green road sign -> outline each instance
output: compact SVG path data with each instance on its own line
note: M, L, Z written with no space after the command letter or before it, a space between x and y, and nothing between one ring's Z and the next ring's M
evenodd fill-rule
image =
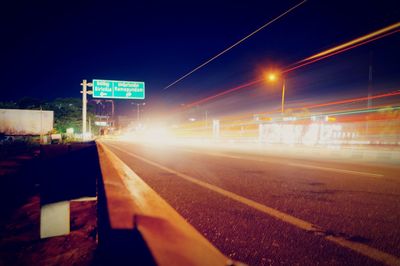
M92 83L93 85L93 98L108 98L129 99L145 99L145 82L127 81L103 80L94 79Z

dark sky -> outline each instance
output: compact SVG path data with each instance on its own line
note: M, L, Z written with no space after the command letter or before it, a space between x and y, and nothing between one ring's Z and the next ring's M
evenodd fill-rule
M271 65L285 66L328 48L400 21L400 2L383 0L355 1L310 0L288 15L263 30L188 78L163 92L165 86L294 5L300 1L215 1L208 1L61 1L9 1L1 6L1 100L14 100L26 96L49 99L60 97L80 97L80 83L82 79L90 80L94 78L105 79L146 81L146 100L150 105L178 105L199 99L256 78L264 67ZM398 33L357 51L291 74L300 84L308 84L306 80L315 80L317 86L319 74L342 76L341 83L335 85L338 90L349 90L344 84L350 84L343 76L343 72L352 76L358 75L357 66L353 67L350 63L359 62L363 67L368 64L368 54L373 50L377 73L381 73L382 84L399 87L400 51ZM322 95L331 89L327 86L318 90ZM307 89L298 86L298 94Z

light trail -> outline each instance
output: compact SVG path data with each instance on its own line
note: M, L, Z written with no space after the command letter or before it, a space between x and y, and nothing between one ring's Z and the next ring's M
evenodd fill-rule
M321 116L321 115L325 116L329 115L334 116L344 115L357 114L369 113L376 112L384 110L384 108L375 108L371 109L363 108L364 109L359 109L352 111L344 111L332 112L328 112L323 114L317 115L315 116ZM395 111L400 109L400 106L395 106L397 107L392 107L391 110Z
M376 105L371 107L359 108L351 108L342 110L332 111L326 111L321 113L315 114L311 114L297 119L302 120L311 118L313 116L317 117L328 116L336 116L349 115L371 113L380 111L387 106L386 104L384 105ZM298 110L307 109L311 109L321 107L331 106L349 103L353 103L365 101L369 99L377 99L400 95L400 91L396 91L388 93L379 94L368 97L364 97L354 98L337 101L321 103L307 106L303 106L299 107L291 108L293 111ZM248 113L248 114L233 116L228 116L220 119L221 123L229 123L233 121L237 121L242 120L242 122L234 125L237 126L249 125L254 123L254 115L258 116L273 115L281 112L278 110L274 110L256 114ZM201 123L197 126L191 126L191 130L196 130L203 127L202 122L204 121L197 121ZM394 106L392 110L399 110L400 106ZM233 124L228 124L220 127L228 127ZM251 120L251 122L248 121Z
M205 98L195 102L193 102L185 106L185 109L198 105L205 102L209 101L213 99L227 94L244 88L254 85L263 81L263 79L258 79L260 80L255 80L250 82L230 89L219 93Z
M372 38L374 39L367 40L357 44L345 48L341 50L336 51L322 56L309 61L306 61L307 59L302 60L294 64L291 65L294 67L288 67L284 69L281 73L287 73L297 69L308 65L319 61L330 57L344 52L355 48L369 43L373 41L377 40L395 33L399 32L400 30L396 30L396 31L391 32ZM300 64L299 65L300 62L304 62Z
M364 101L370 99L377 99L394 96L399 95L400 95L400 91L395 91L393 92L387 93L374 95L369 97L363 97L346 99L337 101L320 103L306 106L302 106L291 108L289 109L296 110L301 110L305 108L308 109L330 106L349 103ZM258 115L277 114L281 111L277 110L270 110L272 111L267 111L262 113L256 114L250 113L241 115L231 116L226 116L224 120L225 121L233 120L237 120L241 118L245 119L249 117L253 117L254 115ZM373 106L374 108L378 107L382 107L380 106Z
M327 58L344 52L366 44L399 32L400 22L358 38L354 40L338 46L331 48L312 56L305 59L299 61L285 68L281 73L288 73L295 70ZM259 83L263 81L263 79L258 79L253 81L252 81L207 97L197 101L191 103L185 106L184 110L185 109L204 103L216 98L230 93L250 86Z
M400 91L396 91L394 92L393 92L382 94L372 96L368 97L362 97L349 99L338 101L324 103L306 106L294 108L290 108L293 109L293 110L306 108L310 109L319 107L323 107L327 106L343 104L356 102L363 101L370 99L376 99L388 97L398 95L400 95Z
M380 35L385 34L389 34L391 31L396 30L393 33L398 31L398 28L400 28L400 22L394 24L384 28L355 39L330 49L324 51L309 57L305 59L300 61L301 62L302 62L310 60L321 57L349 47L351 47L357 44L362 43L366 41L374 38Z
M348 109L339 111L324 112L316 114L311 114L307 116L300 117L296 117L296 122L301 121L308 120L313 117L317 117L317 118L329 116L330 117L346 116L353 115L359 115L379 112L385 109L386 106L381 106L373 108ZM232 120L220 120L221 125L220 128L223 129L235 127L247 126L252 125L256 125L259 123L254 123L254 119L253 121L250 116L248 119L244 119L238 124L236 120L235 123L232 123ZM188 128L182 128L183 130L188 131L193 131L195 132L199 130L204 129L204 125L198 125L196 126L192 126ZM270 123L289 122L280 118L276 118ZM392 111L396 111L400 110L400 106L394 106L390 108ZM262 122L265 123L266 121ZM202 122L204 121L199 121Z
M400 107L398 104L395 106L386 106L371 108L341 110L310 114L305 116L293 114L290 120L280 117L274 117L270 120L261 122L253 119L249 117L240 121L232 121L220 120L220 132L217 138L217 142L227 143L227 145L235 145L235 143L257 143L303 145L309 146L320 145L337 149L343 145L377 144L392 145L400 145L400 140L398 137L400 133L399 113ZM206 127L200 120L196 125L190 124L185 124L171 131L179 143L196 143L204 147L211 139L212 143L216 140L215 136L210 127ZM390 124L390 129L386 127Z
M354 108L341 110L321 112L317 114L312 114L305 116L299 117L298 116L296 121L299 120L303 120L308 119L312 117L335 116L349 115L358 114L370 113L377 112L388 109L388 105L379 105L372 108L364 107L366 108ZM392 111L400 110L400 106L392 106L391 109ZM225 120L221 120L221 123L232 121L235 119L223 119ZM247 125L250 123L246 122L241 124L239 125ZM275 112L270 112L270 114L274 114L272 113L278 114L279 112L277 111ZM275 121L283 121L283 119L279 120L280 119L275 119ZM252 118L252 116L247 116L248 119ZM246 121L246 118L242 120ZM263 121L264 123L267 121Z
M266 23L262 26L256 30L246 36L235 43L205 62L189 72L170 84L164 88L163 87L163 91L167 89L185 78L214 60L230 50L244 41L263 29L268 26L282 17L286 15L298 7L306 2L308 0L303 0L303 1L289 9L277 17Z

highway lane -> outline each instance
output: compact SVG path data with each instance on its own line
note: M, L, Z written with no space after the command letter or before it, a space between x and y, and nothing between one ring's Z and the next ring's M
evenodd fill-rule
M197 149L177 147L156 147L120 142L106 142L111 149L147 183L154 189L226 255L253 265L302 264L356 265L367 264L374 265L379 264L376 259L384 259L398 264L400 255L400 231L398 227L400 212L400 184L398 167L350 164L335 162L299 160Z

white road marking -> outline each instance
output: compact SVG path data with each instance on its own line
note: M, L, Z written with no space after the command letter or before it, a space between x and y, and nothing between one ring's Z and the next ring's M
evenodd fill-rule
M383 177L383 174L372 173L366 172L357 171L342 169L325 167L312 165L303 164L293 163L289 163L288 165L296 167L311 169L321 170L325 171L329 171L333 172L350 174L357 175L361 175L373 177Z
M366 172L356 171L344 169L325 167L306 164L294 163L285 163L280 160L274 159L267 159L247 157L231 155L217 152L210 152L198 151L190 149L184 149L186 148L182 149L182 150L193 153L200 153L212 156L224 157L234 159L244 160L248 160L262 162L266 162L291 166L296 167L311 169L315 169L319 170L326 171L341 173L356 175L360 175L378 178L385 176L383 174Z
M108 144L110 146L148 164L175 175L185 180L204 188L208 189L226 197L246 205L284 222L306 231L320 234L324 232L322 228L318 226L306 221L272 208L224 189L202 181L190 176L176 171L170 168L164 166L156 162L152 161L133 153L129 152L114 145ZM339 236L327 235L324 238L329 241L350 249L370 258L384 263L388 265L400 265L400 258L390 254L361 243L351 241Z

